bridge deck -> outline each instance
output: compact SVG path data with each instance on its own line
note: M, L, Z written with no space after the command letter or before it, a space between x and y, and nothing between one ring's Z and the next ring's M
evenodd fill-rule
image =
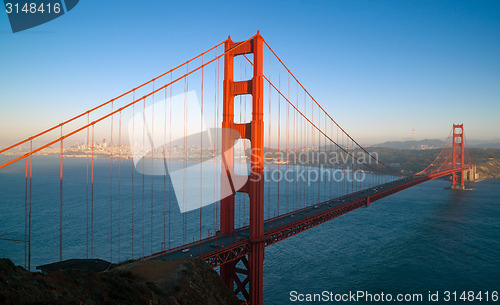
M266 220L264 225L266 246L267 246L325 222L367 205L375 201L413 186L438 177L420 176L411 176L395 181L386 183L314 205ZM212 237L176 248L151 255L141 259L152 259L173 260L179 258L192 256L204 258L211 266L215 267L227 262L242 257L248 253L250 242L248 226L237 229L232 235L216 236Z
M384 198L398 192L427 181L449 175L456 171L460 171L464 169L455 169L429 175L417 175L382 184L340 197L282 215L266 220L264 225L265 233L265 245L267 246L350 212L362 207L368 206L373 202ZM249 227L238 228L232 235L221 235L212 237L176 248L161 252L142 258L143 260L152 259L173 260L179 258L192 256L204 258L213 268L222 264L245 256L248 252L251 241L249 237Z

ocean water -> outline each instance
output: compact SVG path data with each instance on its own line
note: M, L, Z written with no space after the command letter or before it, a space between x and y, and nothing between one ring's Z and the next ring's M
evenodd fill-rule
M220 201L181 214L181 201L190 196L199 198L201 182L205 191L220 191L220 172L211 169L211 163L203 169L203 181L193 175L187 177L182 191L174 189L169 175L141 175L133 165L131 160L121 160L120 168L115 157L112 168L110 159L96 158L87 165L86 158L63 158L62 205L59 160L56 156L34 156L32 166L32 180L26 179L26 162L19 162L0 170L0 257L10 257L16 264L26 265L26 250L23 242L29 218L31 200L31 268L60 260L76 258L99 258L114 262L145 256L212 236L220 229ZM338 196L366 187L372 183L380 183L394 178L390 177L374 178L368 172L364 181L358 184L343 182L337 185L322 183L319 178L314 182L288 182L283 179L278 183L270 181L265 182L264 211L266 219L330 199L332 191ZM239 193L235 195L235 227L238 228L249 224L249 199L245 194ZM265 166L273 173L291 170L303 170L316 171L316 168L284 166ZM164 167L163 160L148 161L143 166ZM213 168L220 169L221 165L213 162ZM325 169L327 173L335 170ZM181 164L173 164L174 168ZM288 180L293 175L287 175Z
M448 189L449 181L433 180L373 203L370 207L360 209L266 248L264 266L264 304L364 304L377 303L406 304L482 304L488 292L491 304L492 292L500 290L500 180L485 180L474 184L472 191L452 191ZM169 178L136 175L132 183L132 166L130 160L122 160L120 190L118 195L118 173L115 161L111 180L109 159L94 159L94 197L86 176L87 167L85 158L65 158L63 190L63 259L97 257L116 262L149 254L208 236L216 230L220 208L216 204L194 211L182 214L168 191L171 187ZM58 159L54 157L36 157L33 164L32 201L32 238L31 267L59 260L59 219L60 205ZM24 240L25 220L25 204L29 202L29 187L24 176L25 164L18 164L0 170L0 238ZM356 302L301 302L290 297L291 291L304 296L328 292L341 295L361 291L373 294L422 294L423 301L397 302L372 302L362 298ZM280 185L281 207L276 206L276 185L266 189L266 218L286 212L284 203L299 198L312 199L310 204L328 198L328 189L312 188L321 190L316 194L299 193L307 188L299 187L297 197L292 194L293 186ZM8 257L21 266L25 263L25 243L0 240L0 257ZM235 209L237 226L248 224L248 201L242 196L237 196ZM475 298L471 301L444 301L446 291L459 293L475 291ZM428 294L439 292L439 302L428 302ZM476 298L478 292L482 292L482 303Z
M373 203L370 207L360 209L266 248L264 268L264 304L356 304L356 302L307 302L291 301L290 292L296 291L305 295L326 291L338 294L361 291L373 294L392 294L395 298L397 294L423 294L423 301L397 302L372 302L361 299L357 304L485 304L485 292L500 291L500 179L475 182L473 191L453 191L446 189L450 182L443 180L430 181ZM464 301L459 299L463 291L483 292L483 300ZM439 292L439 302L428 302L428 293ZM457 293L457 302L452 296L450 301L445 301L445 291ZM491 299L487 304L499 304Z

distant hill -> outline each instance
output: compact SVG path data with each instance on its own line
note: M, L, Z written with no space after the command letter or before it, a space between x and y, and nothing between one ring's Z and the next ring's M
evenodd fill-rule
M483 143L479 144L470 144L467 146L476 148L493 149L500 149L500 143Z
M424 149L441 148L445 145L444 141L436 139L425 139L423 140L415 141L411 140L407 141L390 141L378 144L372 145L370 147L382 147L396 149Z
M441 148L445 145L445 141L436 139L423 139L425 140L414 141L410 140L404 141L390 141L378 144L367 146L370 147L381 147L397 149L424 149ZM485 142L478 140L468 140L468 147L472 148L495 149L500 149L500 142Z
M441 151L441 148L437 149L418 150L410 149L399 149L380 147L368 147L368 151L377 153L379 160L396 170L409 174L413 174L422 170L432 163ZM472 163L477 166L477 170L479 174L479 179L500 178L500 149L469 148Z

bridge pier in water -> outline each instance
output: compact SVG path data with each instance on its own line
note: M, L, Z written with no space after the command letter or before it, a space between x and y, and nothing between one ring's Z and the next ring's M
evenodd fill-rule
M464 156L465 147L463 129L463 124L454 124L452 132L453 133L452 150L452 168L457 168L455 167L464 168L465 166L465 154ZM479 178L477 177L476 166L471 166L462 171L453 172L451 180L452 180L451 190L466 190L465 185L465 181L472 182Z
M476 167L477 166L473 165L471 167L460 172L457 172L457 176L463 175L464 184L457 184L453 185L453 176L452 179L452 184L451 189L454 190L470 190L466 187L466 183L472 183L479 179L479 175L477 172Z
M468 169L463 171L464 179L465 181L469 182L473 182L479 179L479 175L477 172L476 166L474 165L473 165Z
M228 132L223 132L222 144L223 162L222 179L228 178L233 189L233 194L221 200L221 234L228 235L234 233L235 201L235 191L248 194L250 201L250 250L248 254L248 260L245 256L238 260L223 264L220 268L220 276L227 287L236 294L241 293L249 304L263 304L263 282L264 238L264 146L263 97L263 40L259 32L253 38L244 42L232 42L230 36L225 45L224 67L223 116L222 128L238 130L241 138L251 140L251 172L245 185L239 190L233 188L232 178L238 176L234 173L233 148L235 139L230 136ZM237 95L252 94L252 121L248 123L234 123L234 100ZM234 56L242 56L246 54L253 54L253 78L249 80L234 81ZM237 274L243 274L247 278L241 281ZM246 270L236 266L241 261Z
M464 165L464 154L463 131L463 124L458 125L454 123L452 133L453 133L452 138L452 168L458 167L458 165L461 169ZM464 171L459 172L453 172L452 177L452 184L451 189L465 190L464 179Z

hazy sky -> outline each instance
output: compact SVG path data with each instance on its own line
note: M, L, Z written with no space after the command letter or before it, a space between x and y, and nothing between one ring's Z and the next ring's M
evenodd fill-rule
M188 59L230 36L236 41L248 38L258 30L322 105L355 139L365 144L410 138L414 127L417 139L446 137L453 123L464 123L468 139L500 139L500 1L226 1L164 1L84 0L64 16L33 29L12 34L5 11L0 14L0 146L19 140L112 98Z

